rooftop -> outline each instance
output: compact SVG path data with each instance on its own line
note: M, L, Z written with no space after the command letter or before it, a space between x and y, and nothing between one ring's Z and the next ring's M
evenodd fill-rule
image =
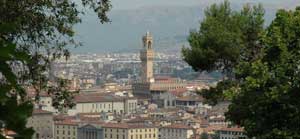
M192 127L182 124L171 124L173 125L169 125L162 128L168 128L181 129L192 129Z
M104 93L103 94L97 93L82 93L76 96L75 97L75 102L77 103L81 103L98 102L105 102L118 101L122 101L126 99L132 99L134 98L124 97L116 96L112 94Z
M40 109L33 109L32 115L33 113L33 115L40 114L52 114L52 112Z
M238 132L244 132L244 128L238 127L232 127L228 128L230 127L227 127L219 129L219 131L225 131Z

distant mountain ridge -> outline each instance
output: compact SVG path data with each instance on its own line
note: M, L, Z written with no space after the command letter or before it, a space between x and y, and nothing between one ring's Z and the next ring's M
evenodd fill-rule
M187 45L186 39L191 29L198 29L200 20L203 18L204 10L207 6L153 6L141 7L137 9L118 10L114 10L109 13L109 16L112 22L107 24L99 24L94 14L88 14L83 17L83 23L75 27L78 35L76 36L84 45L72 51L81 53L88 52L102 53L109 52L131 52L138 51L141 47L142 43L141 38L144 33L148 30L154 35L154 49L158 51L179 51L183 45ZM278 2L265 5L266 11L266 19L268 23L273 19L277 10L282 7L291 9L295 7L295 5L279 5L282 3ZM232 6L235 9L240 9L243 5L239 3L233 3Z

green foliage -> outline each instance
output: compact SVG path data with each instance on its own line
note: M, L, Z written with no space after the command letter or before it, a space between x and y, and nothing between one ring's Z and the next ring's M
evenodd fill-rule
M39 93L44 91L54 98L54 106L60 109L73 106L72 98L75 92L68 90L66 80L60 80L56 83L52 81L50 85L47 74L49 70L51 62L58 58L64 57L68 58L70 54L67 46L77 46L80 44L73 39L74 34L73 25L80 22L80 15L84 14L74 1L64 0L23 0L19 1L11 0L0 0L0 52L0 123L4 123L7 129L15 131L23 138L32 138L33 130L26 127L27 118L30 117L33 109L32 100L27 98L27 93L25 88L32 87L36 90L36 101L38 101ZM97 14L102 24L109 21L106 13L111 7L109 0L82 0L82 6L93 9Z
M197 71L207 71L220 70L230 78L233 71L233 67L239 63L240 61L254 59L258 57L260 53L259 52L260 45L257 40L263 33L263 21L264 11L262 6L254 6L252 9L249 5L245 6L241 12L236 12L231 10L229 1L225 1L225 2L219 5L214 4L209 8L205 11L205 18L200 27L199 31L194 31L190 33L188 40L190 44L191 48L185 48L182 50L183 56L185 61L189 64Z
M230 105L229 110L226 115L228 119L237 124L244 126L249 136L256 136L260 138L300 138L300 128L298 124L300 121L300 105L298 92L300 88L299 83L300 79L299 68L300 56L299 58L300 42L300 10L292 11L279 10L275 19L267 29L267 33L264 39L264 55L261 60L258 60L254 62L243 63L235 69L239 72L235 73L243 80L240 83L241 93L237 94L232 101L232 105Z
M231 61L232 65L228 65L222 63L223 67L216 67L216 61L229 61L228 57L224 56L218 58L222 60L208 61L204 65L201 60L210 59L210 56L214 57L219 54L224 54L222 49L216 49L216 45L203 45L202 42L210 41L211 42L218 42L220 38L216 38L205 37L211 34L217 34L218 30L222 35L224 31L233 33L230 28L219 30L217 29L214 33L201 31L203 23L201 25L200 32L204 32L196 37L192 31L191 35L194 39L190 40L191 48L187 48L183 50L185 60L197 70L214 70L212 69L223 70L227 65L228 69L232 69L231 75L226 73L224 74L234 78L226 78L214 87L201 92L208 102L215 105L218 101L231 100L232 104L229 105L229 109L226 114L226 118L235 124L244 127L249 137L256 137L260 139L279 138L277 139L290 138L300 138L300 100L299 90L300 88L300 70L299 66L300 62L300 7L294 11L278 10L276 17L271 24L265 29L262 27L263 23L262 17L263 11L260 6L249 9L248 5L242 11L235 15L239 21L240 32L236 32L242 41L238 46L238 53L232 52L237 61ZM226 3L219 6L214 5L208 10L219 11L225 11L221 9L227 8ZM208 50L213 50L214 55L206 54ZM203 22L207 22L211 15L208 14ZM232 37L223 36L223 40L232 39ZM227 26L226 22L223 23L219 22L221 26ZM209 27L214 27L216 25L207 23ZM229 43L224 47L229 47L233 45ZM230 20L231 16L226 16L227 20Z
M202 134L201 132L200 139L209 139L209 135L205 132L203 132Z

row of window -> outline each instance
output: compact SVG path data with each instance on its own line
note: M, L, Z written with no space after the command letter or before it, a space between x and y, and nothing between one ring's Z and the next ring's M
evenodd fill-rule
M65 130L62 130L61 134L62 132L62 135L71 135L71 131L67 131L67 133L65 133ZM61 131L57 130L56 134L60 134L60 132ZM76 135L76 131L73 131L73 135L75 136Z
M71 126L67 126L61 125L63 126L57 125L56 128L58 128L62 127L64 129L66 126L69 130L70 128L71 130ZM76 127L74 126L72 126L72 127L75 131Z
M151 135L153 134L144 134L144 137L141 133L141 135L135 135L135 139L142 139L153 138L151 137L155 138L156 136L156 134ZM125 135L119 136L117 133L116 138L117 139L125 139ZM113 135L111 133L109 136L111 139L113 139ZM131 135L130 139L134 139L134 135ZM104 135L106 139L107 137L108 139L108 135L107 134ZM120 138L121 137L123 138Z
M137 132L144 132L142 131L149 132L147 131L151 132L153 130L151 128L147 129L148 128L144 129L133 129L129 130L132 134L134 131ZM120 131L125 132L125 129L116 129L118 133ZM107 131L109 130L105 128L106 133ZM111 133L113 130L114 129L110 129ZM153 129L154 131L156 130L154 129Z

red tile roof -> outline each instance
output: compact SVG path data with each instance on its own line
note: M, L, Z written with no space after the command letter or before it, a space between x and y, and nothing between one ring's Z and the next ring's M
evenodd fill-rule
M55 125L65 125L78 126L80 122L70 121L71 120L67 120L63 121L55 122Z
M95 93L87 94L81 93L83 94L80 94L76 96L75 97L75 102L79 103L83 103L100 102L117 102L122 101L126 99L135 99L133 98L125 97L115 96L111 94L105 93L106 94Z
M199 96L185 96L177 98L177 100L182 101L203 101L203 98Z
M38 114L52 114L52 112L40 109L33 109L32 115L33 113L33 115Z
M162 128L168 128L181 129L192 129L192 127L182 124L171 124L173 125L169 125Z
M244 132L244 128L238 127L229 127L231 128L226 127L224 128L219 129L219 131L226 131L239 132Z

